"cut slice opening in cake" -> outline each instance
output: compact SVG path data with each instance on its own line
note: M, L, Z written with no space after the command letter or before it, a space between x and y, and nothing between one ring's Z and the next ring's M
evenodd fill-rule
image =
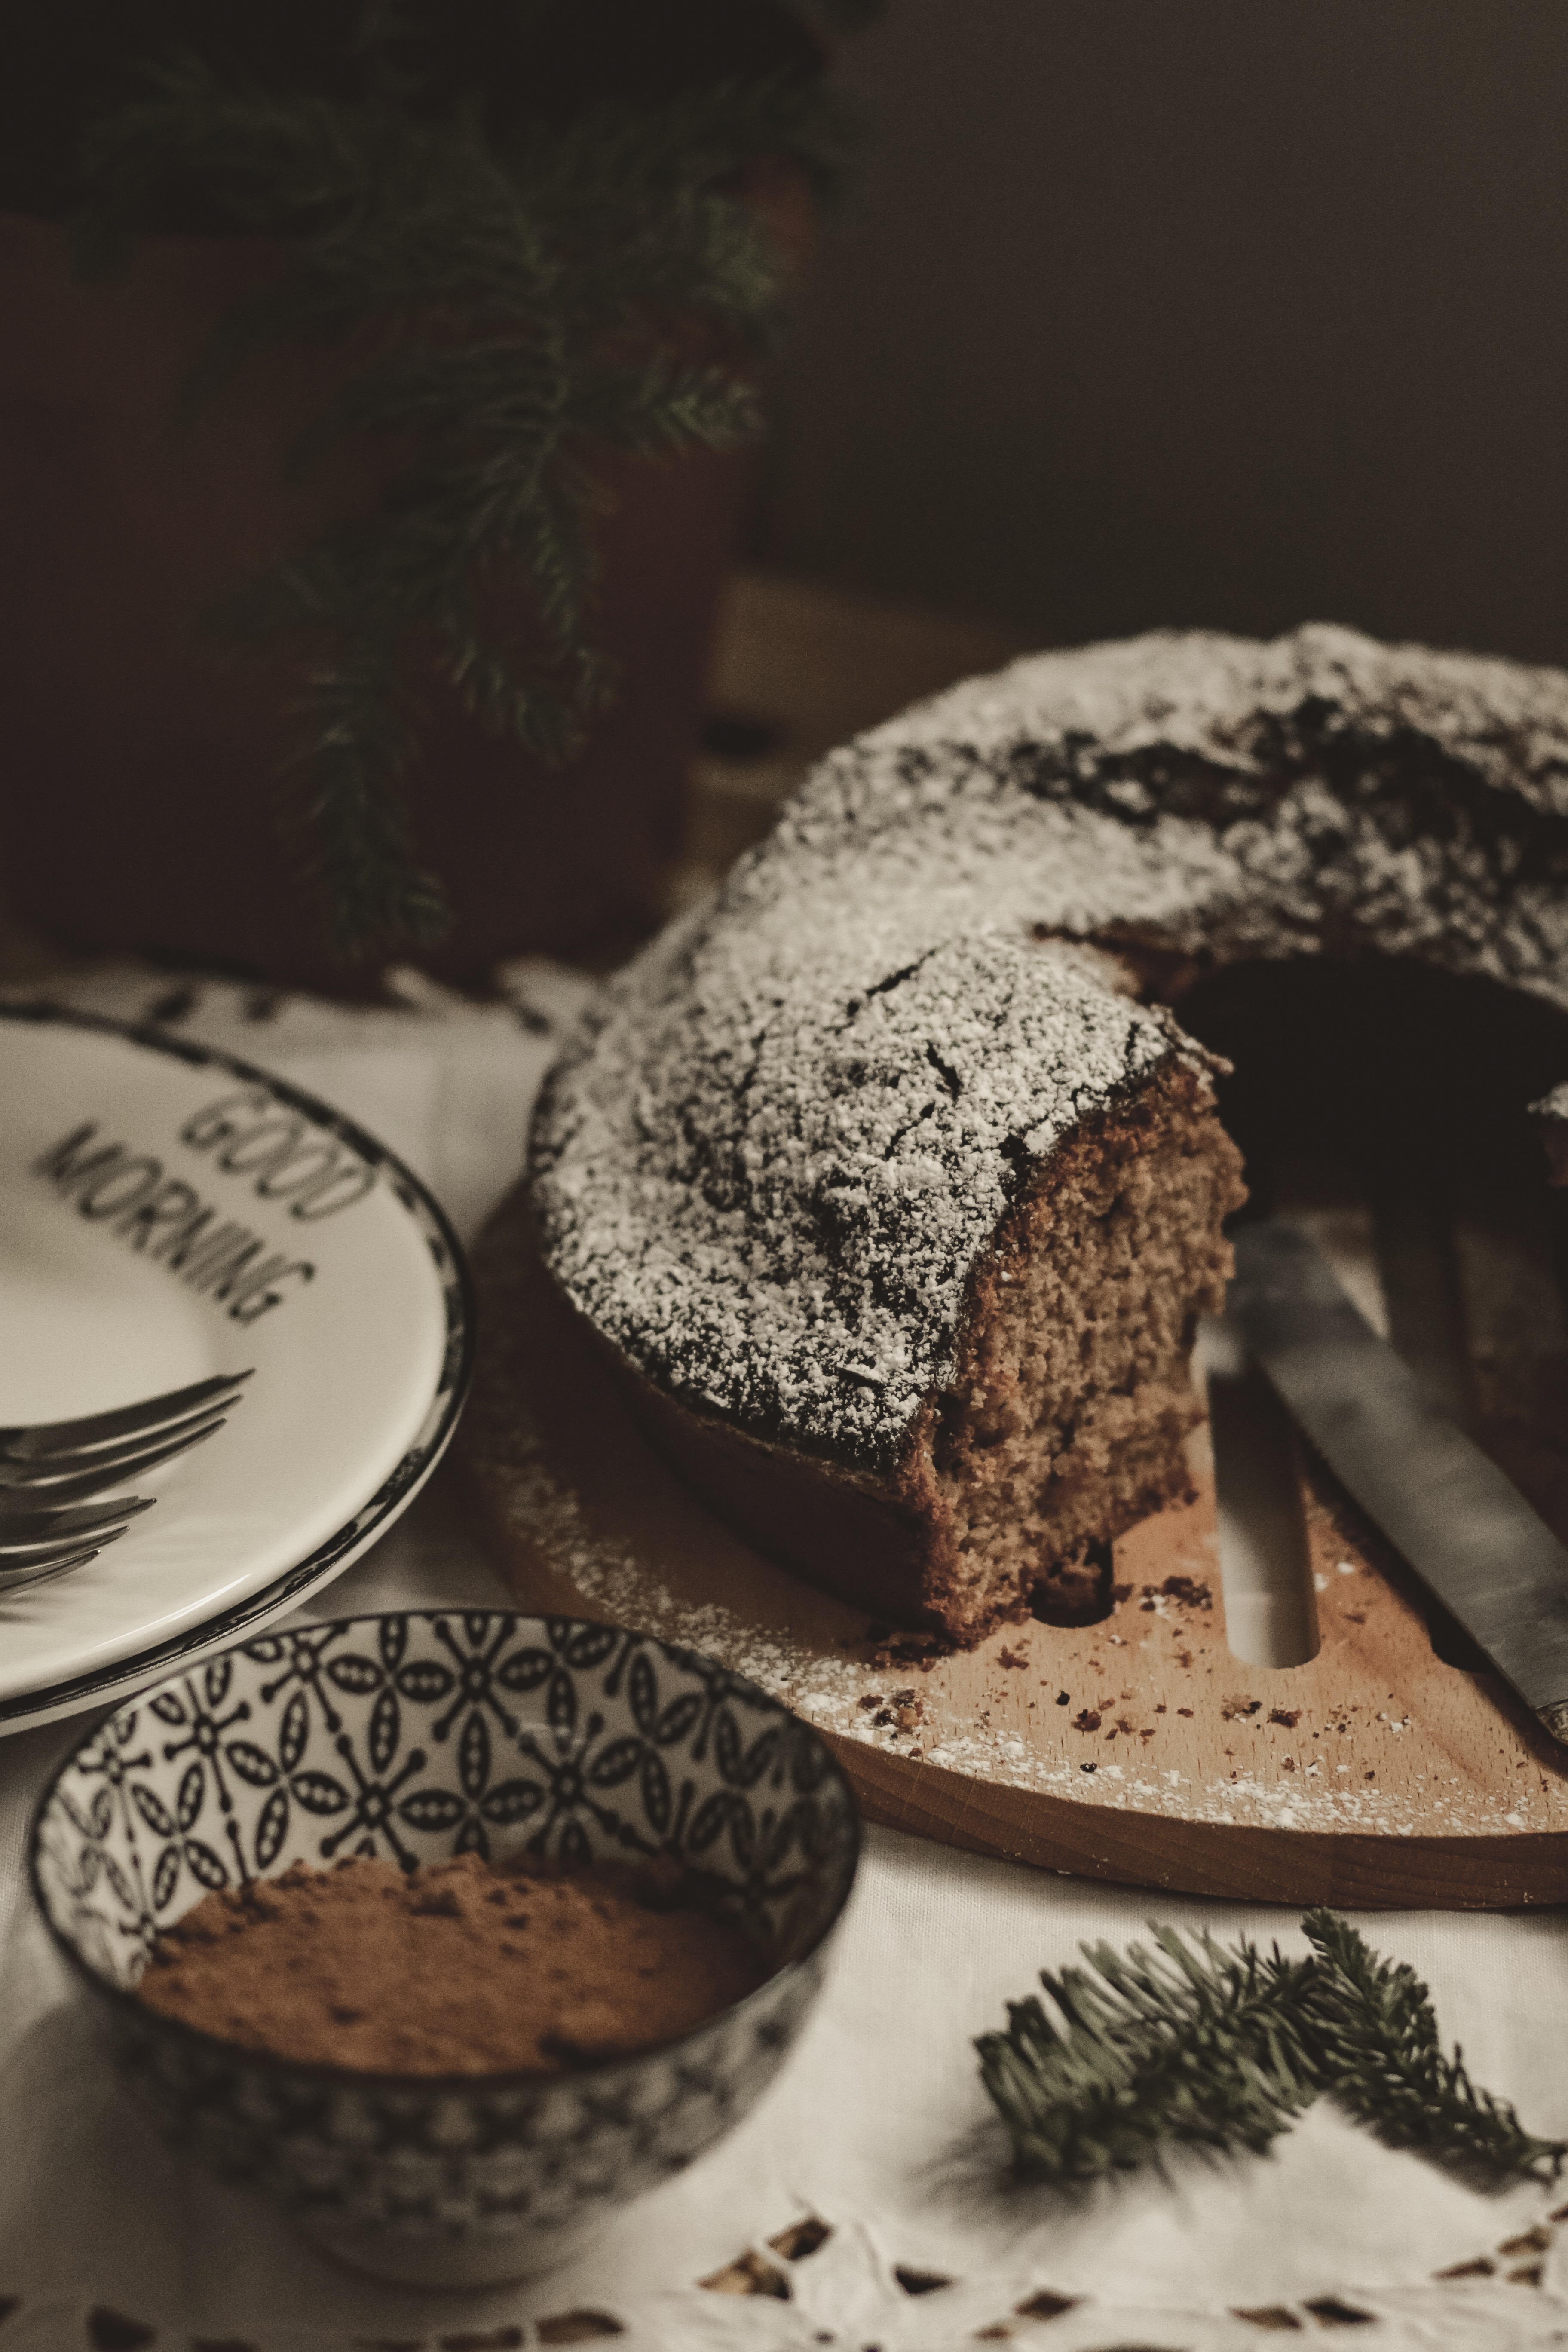
M1186 1066L1173 1066L1123 1108L1093 1117L1036 1171L975 1273L956 1379L926 1417L921 1441L939 1521L931 1570L930 1604L957 1631L1030 1610L1050 1622L1083 1623L1105 1612L1110 1539L1187 1486L1184 1437L1203 1415L1189 1366L1199 1316L1221 1308L1231 1259L1221 1221L1244 1200L1239 1155L1219 1125L1206 1083Z

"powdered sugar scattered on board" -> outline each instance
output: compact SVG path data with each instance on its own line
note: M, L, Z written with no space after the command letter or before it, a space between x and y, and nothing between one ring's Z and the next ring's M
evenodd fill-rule
M508 1515L570 1578L588 1614L636 1626L666 1642L699 1650L756 1683L826 1732L907 1759L912 1744L862 1703L900 1675L868 1665L858 1655L832 1655L748 1621L743 1610L690 1601L671 1589L632 1550L595 1536L571 1487L558 1480L535 1436L521 1430L516 1455L505 1473ZM920 1760L978 1780L1047 1793L1095 1808L1159 1814L1205 1824L1396 1837L1482 1835L1525 1826L1561 1831L1568 1822L1568 1803L1559 1790L1529 1819L1516 1811L1521 1799L1490 1797L1470 1788L1426 1792L1418 1820L1403 1795L1359 1781L1349 1788L1304 1779L1289 1788L1252 1773L1199 1783L1180 1772L1101 1762L1087 1776L1080 1761L1042 1752L1000 1728L979 1723L920 1742Z
M1205 1580L1213 1510L1195 1509L1173 1549L1179 1513L1163 1514L1118 1549L1118 1574L1141 1577L1112 1621L1080 1633L1012 1628L978 1651L920 1666L879 1657L861 1614L824 1601L723 1533L647 1448L603 1370L582 1346L576 1361L562 1355L559 1332L537 1333L538 1294L527 1289L525 1219L515 1198L489 1228L475 1257L483 1311L479 1370L458 1445L486 1497L519 1590L529 1601L637 1628L714 1658L755 1682L826 1732L917 1773L934 1766L969 1781L1029 1791L1089 1809L1205 1826L1428 1840L1568 1829L1568 1781L1529 1768L1531 1753L1505 1716L1484 1709L1487 1750L1499 1758L1489 1786L1460 1766L1453 1720L1412 1694L1392 1706L1383 1680L1321 1682L1317 1665L1264 1686L1225 1650L1222 1611ZM1353 1574L1322 1606L1355 1608L1342 1622L1357 1643L1370 1640L1365 1617L1404 1608L1368 1568L1349 1562ZM1413 1622L1409 1639L1441 1691L1473 1685L1434 1664L1424 1633ZM1342 1533L1313 1507L1315 1557L1342 1559ZM538 1400L563 1397L557 1419L573 1433L570 1463ZM1151 1536L1165 1547L1155 1569L1138 1551ZM1405 1682L1385 1631L1377 1655ZM1055 1704L1064 1677L1072 1683L1070 1705ZM1177 1727L1180 1706L1205 1718ZM1331 1649L1342 1620L1326 1614Z

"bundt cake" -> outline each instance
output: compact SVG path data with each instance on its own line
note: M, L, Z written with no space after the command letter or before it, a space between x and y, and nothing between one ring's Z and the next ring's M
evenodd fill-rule
M563 1296L614 1357L655 1440L726 1517L809 1578L888 1618L974 1640L999 1621L1085 1607L1111 1538L1186 1484L1183 1437L1200 1414L1187 1368L1197 1317L1220 1304L1230 1261L1221 1223L1243 1198L1238 1155L1216 1117L1213 1062L1163 1003L1214 966L1295 958L1409 958L1568 1007L1568 676L1498 661L1381 646L1342 628L1311 626L1271 643L1174 633L1032 657L939 697L828 757L710 902L674 926L605 987L541 1097L529 1174L541 1252Z

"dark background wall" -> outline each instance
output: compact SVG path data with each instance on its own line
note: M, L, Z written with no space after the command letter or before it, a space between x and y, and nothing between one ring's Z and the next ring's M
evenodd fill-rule
M853 199L826 234L786 381L763 549L773 560L841 582L988 613L1058 643L1168 623L1270 632L1309 617L1346 620L1380 634L1568 662L1568 6L1563 0L890 0L885 22L853 47L847 79L865 98L872 138Z

